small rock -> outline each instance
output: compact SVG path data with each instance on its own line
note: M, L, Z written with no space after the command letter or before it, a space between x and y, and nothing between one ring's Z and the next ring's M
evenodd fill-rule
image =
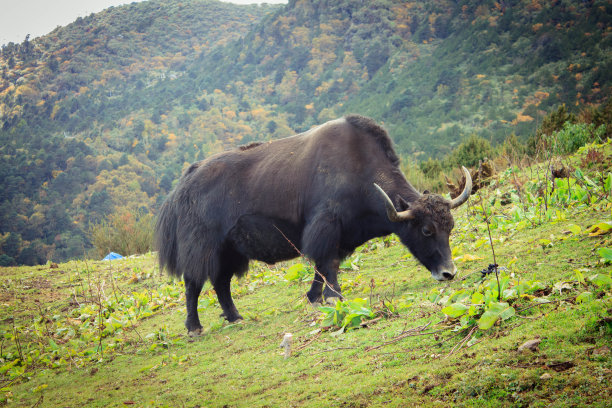
M55 269L59 268L58 264L56 263L51 263L50 265L50 269Z
M541 339L537 338L536 339L530 340L518 347L518 351L521 352L525 350L529 350L533 352L537 352L539 350L538 346L541 341Z
M553 377L548 373L545 373L540 376L541 381L542 380L547 380Z

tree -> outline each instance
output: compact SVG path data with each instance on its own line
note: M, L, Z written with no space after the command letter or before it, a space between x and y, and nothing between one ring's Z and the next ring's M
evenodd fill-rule
M18 257L21 251L22 240L21 235L17 233L11 232L6 239L2 244L2 251L8 256L14 259Z
M377 71L386 63L390 55L390 50L388 44L383 44L379 41L375 41L368 49L365 58L364 62L367 68L368 72L370 78L372 78Z
M478 165L480 161L493 157L494 151L489 141L475 134L472 134L455 149L451 154L449 158L449 164L452 166L459 166L474 167Z

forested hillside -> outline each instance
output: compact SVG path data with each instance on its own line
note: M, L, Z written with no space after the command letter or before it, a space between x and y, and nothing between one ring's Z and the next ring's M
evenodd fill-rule
M406 160L442 157L467 136L475 133L497 144L513 132L524 142L548 113L564 103L570 111L603 104L612 91L612 1L604 0L577 3L569 1L403 1L311 0L291 1L285 6L241 6L210 0L194 1L152 0L114 8L80 19L45 36L3 46L0 55L0 185L0 263L41 263L79 256L91 246L87 233L88 225L125 210L152 214L186 165L220 150L251 141L282 137L350 112L371 116L386 126Z

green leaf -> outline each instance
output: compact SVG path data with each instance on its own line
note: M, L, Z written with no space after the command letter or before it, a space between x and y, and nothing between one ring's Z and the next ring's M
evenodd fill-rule
M552 247L553 244L552 244L551 240L547 239L539 239L538 242L542 248L551 247Z
M483 303L484 297L484 295L483 294L479 292L475 292L472 296L471 301L472 304L479 304Z
M461 316L466 313L469 309L469 307L463 304L459 303L454 303L442 309L442 312L452 318L457 318Z
M594 295L590 292L586 291L576 297L576 302L579 303L589 302L594 299Z
M502 320L506 320L515 315L516 313L515 309L513 307L509 307L500 313L500 317Z
M571 224L568 227L568 229L572 234L577 235L575 234L580 234L582 231L581 227L575 224Z
M595 225L594 225L585 232L589 232L589 236L596 236L603 235L609 233L612 228L612 222L602 222Z
M597 274L593 276L589 278L589 280L596 285L601 288L607 288L611 286L612 286L612 279L609 275L601 274Z
M479 311L481 309L473 305L471 305L468 310L468 315L471 316L475 316ZM464 315L463 317L465 317Z
M449 297L447 302L450 303L454 303L463 301L465 299L469 298L469 294L470 293L465 290L458 290Z
M580 269L576 269L574 270L577 280L582 284L586 283L585 282L585 280L584 275Z
M612 250L611 248L601 247L603 248L599 248L597 252L605 261L606 262L612 262Z
M486 311L480 318L478 321L478 325L480 329L485 330L487 330L492 327L499 318L499 313L492 312L490 311Z
M604 182L604 191L608 193L610 193L612 189L612 173L608 173L608 175Z
M289 281L292 281L300 279L306 275L307 273L306 265L299 263L293 265L288 269L286 274L285 275L285 279Z
M342 327L349 329L355 328L359 327L362 320L362 315L360 314L353 313L351 314L346 315L343 321Z
M511 299L517 297L517 290L514 288L509 289L503 290L502 295L503 298L506 299Z
M515 315L515 311L514 308L510 307L508 303L504 302L491 302L488 308L478 321L478 325L481 330L486 330L492 327L498 319L505 320Z
M460 318L460 325L462 328L466 328L472 326L474 323L474 319L467 315L465 315Z

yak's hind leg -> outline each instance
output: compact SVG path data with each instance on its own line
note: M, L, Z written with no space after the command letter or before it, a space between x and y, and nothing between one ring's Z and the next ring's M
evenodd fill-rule
M248 268L248 259L241 254L234 250L227 248L222 253L219 271L217 276L211 278L213 286L217 294L218 299L223 311L222 316L231 323L243 318L239 313L236 308L232 298L230 289L231 279L234 275L241 276L247 272Z
M196 336L201 334L202 328L201 324L199 320L197 308L198 304L198 298L201 292L203 286L203 282L184 276L186 295L187 318L185 323L189 336Z

